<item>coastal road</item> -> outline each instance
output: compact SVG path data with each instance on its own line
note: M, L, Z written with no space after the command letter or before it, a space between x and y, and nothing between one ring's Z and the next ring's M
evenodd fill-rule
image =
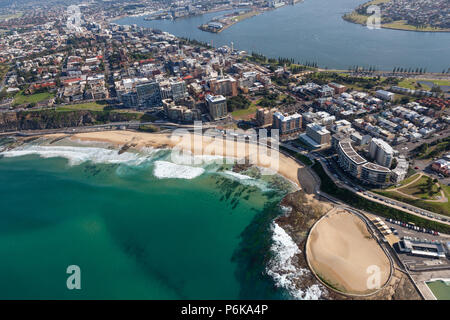
M125 127L127 129L137 129L141 125L152 125L165 128L180 129L193 130L195 125L186 125L169 122L165 121L161 122L139 122L131 121L129 122L117 122L105 124L89 126L78 127L58 128L54 129L32 130L11 131L7 132L1 132L0 136L16 135L25 136L33 136L51 134L63 133L67 134L71 134L95 131L102 130L116 130L121 127ZM215 128L215 125L202 125L202 129L210 129Z
M361 188L356 189L348 184L347 181L343 181L329 170L328 164L326 159L319 155L315 154L315 160L319 161L322 166L327 174L333 181L337 185L342 188L345 188L350 191L368 200L382 204L407 213L429 220L437 222L444 224L450 225L449 217L442 215L420 208L398 201L394 200L390 198L379 195ZM419 214L422 212L423 214Z
M335 173L331 172L329 166L329 161L317 153L314 152L309 154L309 158L318 161L322 166L324 170L333 182L338 186L346 189L364 198L373 202L376 202L419 217L444 224L450 225L450 217L432 212L424 209L420 208L386 197L380 195L364 189L361 187L351 186L354 185L344 177L338 176L338 171ZM308 156L300 149L291 145L285 144L279 144L292 151L302 153Z

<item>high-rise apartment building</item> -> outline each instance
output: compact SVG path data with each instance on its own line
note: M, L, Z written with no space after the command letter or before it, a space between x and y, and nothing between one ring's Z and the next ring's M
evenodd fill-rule
M215 120L223 118L227 116L227 104L226 99L224 96L220 95L212 96L214 95L207 95L206 98L206 102L208 110L212 118Z
M330 144L331 139L331 135L330 132L326 128L315 123L311 123L306 126L306 135L311 139L318 145L322 146L325 145Z
M296 113L291 115L283 115L283 114L279 112L275 112L273 115L273 121L272 125L274 129L279 129L281 135L295 133L293 132L297 132L301 129L302 117L301 115Z
M139 106L145 108L149 108L163 105L162 104L162 100L159 83L155 81L150 82L139 84L136 88Z
M170 85L171 87L172 98L175 102L176 101L186 98L187 94L187 90L185 81L181 80L179 81L171 81Z
M210 88L212 93L216 95L231 96L237 96L238 94L237 82L233 77L229 76L225 77L220 77L216 79L210 81Z
M377 138L373 138L370 144L369 149L369 153L371 158L375 160L376 163L380 165L388 168L391 166L394 156L394 152L391 146L383 140Z

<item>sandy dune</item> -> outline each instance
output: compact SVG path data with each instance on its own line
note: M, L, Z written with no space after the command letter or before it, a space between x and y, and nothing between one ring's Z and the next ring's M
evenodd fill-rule
M343 210L340 210L331 212L318 222L310 234L306 250L309 263L316 274L333 287L344 292L356 294L366 294L377 290L369 287L375 282L367 282L372 273L367 271L370 266L377 266L379 269L379 283L381 288L389 278L390 270L390 264L386 255L374 239L373 240L363 221L355 215Z

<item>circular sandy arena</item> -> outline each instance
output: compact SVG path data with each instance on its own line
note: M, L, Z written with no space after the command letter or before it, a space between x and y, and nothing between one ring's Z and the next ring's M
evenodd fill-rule
M316 223L310 233L306 246L306 253L308 262L312 270L319 279L330 288L343 293L354 295L367 295L375 292L388 281L391 270L390 262L385 253L367 229L367 227L362 219L356 215L344 210L333 210Z

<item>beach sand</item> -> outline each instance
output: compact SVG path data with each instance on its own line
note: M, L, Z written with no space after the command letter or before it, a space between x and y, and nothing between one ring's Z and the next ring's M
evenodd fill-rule
M218 140L205 136L201 136L188 133L178 136L174 136L169 133L145 133L129 131L121 131L105 131L74 134L71 138L73 140L99 142L107 142L115 145L120 148L126 145L136 149L148 147L159 148L175 148L181 150L190 152L196 155L208 155L223 156L240 159L250 159L252 164L257 166L266 168L283 176L295 184L296 186L301 187L299 170L303 167L294 160L282 154L275 151L259 152L256 145L238 141L232 143L223 139ZM56 139L61 135L49 135L46 137Z
M369 289L367 283L368 278L373 274L367 272L367 268L373 265L378 267L380 272L379 283L381 287L386 283L389 278L390 272L390 264L387 256L375 240L371 236L362 220L355 215L343 210L337 210L329 213L315 225L310 234L306 249L307 257L310 264L315 273L325 282L336 289L345 293L358 294L367 294L376 291L376 289Z

